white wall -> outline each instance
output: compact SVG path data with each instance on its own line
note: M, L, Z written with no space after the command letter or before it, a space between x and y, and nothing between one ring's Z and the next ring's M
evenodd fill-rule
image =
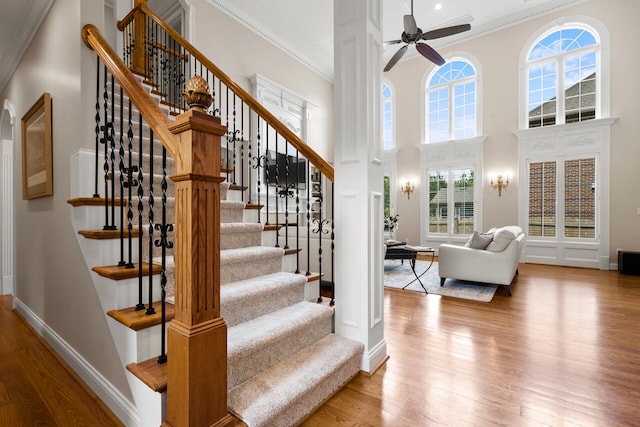
M482 68L483 83L481 104L484 119L483 128L486 138L483 156L483 229L506 224L516 224L518 220L518 160L517 140L512 132L518 128L518 70L520 53L529 38L546 24L563 16L583 15L597 19L607 27L611 38L611 115L621 117L612 127L611 157L612 161L611 189L611 219L610 260L617 263L617 248L640 251L640 217L636 211L640 206L640 191L636 190L640 178L640 152L638 148L637 127L634 122L640 114L640 105L633 94L640 94L640 82L636 75L640 65L640 57L636 54L635 43L640 37L640 28L637 24L637 18L640 14L640 2L633 0L592 0L573 7L440 50L443 55L459 51L468 52L478 59ZM420 97L422 81L433 65L421 57L399 63L386 77L392 81L396 89L397 101L398 180L407 175L420 176L417 145L420 141L421 116ZM398 238L418 243L420 202L417 190L409 201L399 192L397 205L400 218ZM511 170L509 187L498 197L496 191L489 189L487 173L493 170Z
M103 5L101 0L56 0L9 82L0 95L0 104L7 100L15 107L16 120L14 144L14 184L16 220L16 263L14 300L29 311L51 334L56 335L125 396L131 396L127 381L88 270L81 255L71 221L71 206L66 203L70 196L70 155L80 147L91 147L93 143L93 105L95 101L95 54L87 49L81 38L81 28L85 22L102 26ZM52 100L53 156L53 174L54 196L22 201L21 118L43 92L50 92Z
M246 91L252 93L248 78L257 73L299 95L317 106L311 113L308 144L324 158L331 162L333 157L333 84L260 36L223 12L206 0L190 0L191 10L189 16L191 20L192 36L190 42ZM286 26L286 16L282 24Z

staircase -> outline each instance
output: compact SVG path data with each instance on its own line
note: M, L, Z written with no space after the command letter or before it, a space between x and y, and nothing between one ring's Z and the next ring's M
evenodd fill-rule
M305 300L305 288L310 280L307 276L290 272L284 249L273 245L280 228L244 221L246 205L241 199L242 189L223 181L221 185L220 266L220 311L227 325L227 366L228 410L249 426L295 426L359 372L364 345L332 333L333 307ZM151 276L161 275L162 269L158 249L149 244L145 226L140 234L137 222L133 220L132 243L134 249L143 238L141 257L124 249L134 264L133 269L117 265L120 228L128 235L126 224L117 224L118 230L101 230L104 220L104 200L88 196L69 201L74 206L73 223L88 267L93 271L92 277L123 365L128 369L127 376L134 399L132 406L140 426L157 426L162 421L166 390L166 365L157 364L161 333L161 303L154 299L155 315L134 309L138 302L137 290L141 285L144 299L151 294L159 297L162 290L158 280L149 279L148 269L152 270ZM153 163L154 176L147 175L142 180L155 182L157 202L163 177L161 146L156 139L153 158L133 151L133 158L146 157L144 171ZM166 303L164 314L169 322L173 317L173 255L169 247L164 264ZM73 163L77 165L79 180L92 181L94 172L86 163L88 154L79 154ZM165 191L168 221L173 222L173 186L169 184ZM128 99L115 97L116 111L123 109L127 117ZM150 133L146 124L133 121L134 133ZM139 261L143 261L144 284L139 284L138 273ZM173 161L169 158L166 165L167 177L172 175ZM148 209L148 198L140 198L144 203L145 216ZM148 257L157 262L149 268ZM148 280L153 283L148 292ZM120 126L116 118L115 130Z

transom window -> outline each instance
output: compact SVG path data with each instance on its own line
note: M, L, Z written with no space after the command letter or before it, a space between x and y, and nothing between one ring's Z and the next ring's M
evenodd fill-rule
M597 110L598 63L600 44L594 33L584 27L573 24L542 35L532 46L527 57L527 94L528 128L583 121L595 118Z
M476 106L477 102L476 71L472 64L461 58L448 62L437 69L428 80L426 93L428 142L438 142L476 137L477 133L477 113Z

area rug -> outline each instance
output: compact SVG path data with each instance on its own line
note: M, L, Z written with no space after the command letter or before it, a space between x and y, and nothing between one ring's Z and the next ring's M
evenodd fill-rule
M416 261L416 272L429 294L434 294L451 297L486 302L491 301L498 287L497 285L485 284L479 284L475 282L471 282L448 278L444 286L440 287L440 279L438 271L438 263L434 262L432 266L428 269L430 261ZM410 267L410 262L406 260L402 262L398 260L384 260L384 287L397 288L401 289L406 286L405 290L425 293Z

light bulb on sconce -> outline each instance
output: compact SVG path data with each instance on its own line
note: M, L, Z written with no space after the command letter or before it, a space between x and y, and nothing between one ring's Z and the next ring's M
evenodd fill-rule
M413 192L415 187L413 182L409 180L406 180L404 184L401 185L401 190L402 192L407 194L408 201L410 198L410 196L412 192Z
M491 188L496 189L497 187L498 191L498 195L501 196L502 190L507 188L509 181L508 175L507 174L505 179L502 174L497 174L497 179L494 183L494 178L492 174L490 183L491 187Z

